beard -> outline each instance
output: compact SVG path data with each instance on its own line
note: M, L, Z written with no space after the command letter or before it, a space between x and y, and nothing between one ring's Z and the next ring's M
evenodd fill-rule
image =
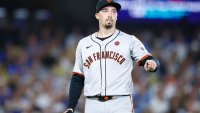
M113 27L113 20L111 19L107 20L106 21L104 27L107 29L109 29Z
M111 24L106 24L104 27L107 29L109 29L113 27L113 25Z

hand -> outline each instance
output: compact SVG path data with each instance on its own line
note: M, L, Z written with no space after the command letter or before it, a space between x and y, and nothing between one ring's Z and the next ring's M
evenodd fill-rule
M69 108L62 113L73 113L73 109L71 108Z
M156 62L152 60L147 60L145 63L144 68L146 71L150 71L150 72L155 70L157 66Z

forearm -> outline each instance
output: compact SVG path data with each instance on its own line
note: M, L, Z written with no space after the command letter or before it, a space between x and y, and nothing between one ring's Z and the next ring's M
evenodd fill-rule
M81 76L74 74L72 77L70 85L69 94L69 99L68 108L70 108L74 109L76 106L80 97L82 90L84 86L84 78L85 77Z

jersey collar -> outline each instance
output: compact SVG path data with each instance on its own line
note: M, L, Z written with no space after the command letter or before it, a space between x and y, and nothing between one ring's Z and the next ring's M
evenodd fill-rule
M117 38L118 34L119 36L120 31L117 29L116 29L113 35L110 37L102 41L95 37L97 36L96 33L93 33L92 36L92 40L94 40L96 42L101 43L99 44L104 43L105 44L111 41L116 38Z

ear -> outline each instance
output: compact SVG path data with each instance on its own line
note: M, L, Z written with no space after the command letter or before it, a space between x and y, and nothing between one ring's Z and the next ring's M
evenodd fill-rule
M95 16L98 21L99 19L99 14L97 13L96 12Z

